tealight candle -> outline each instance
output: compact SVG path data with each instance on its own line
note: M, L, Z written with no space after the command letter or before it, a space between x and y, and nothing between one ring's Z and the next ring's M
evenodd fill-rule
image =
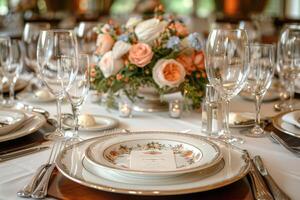
M170 117L175 118L180 118L180 117L182 113L182 105L181 101L177 100L173 100L175 101L171 101L169 104L169 113Z
M122 117L130 117L131 115L132 109L130 104L125 102L119 102L118 106L119 110L119 116Z

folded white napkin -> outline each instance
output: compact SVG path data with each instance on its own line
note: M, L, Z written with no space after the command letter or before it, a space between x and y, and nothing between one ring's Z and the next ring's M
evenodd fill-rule
M288 113L283 116L282 120L286 122L294 125L299 128L300 128L300 111L294 111L289 113Z

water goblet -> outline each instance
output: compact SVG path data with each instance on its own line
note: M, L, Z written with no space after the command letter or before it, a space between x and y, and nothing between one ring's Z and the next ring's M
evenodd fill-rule
M248 45L248 39L247 34L245 30L237 29L215 29L210 32L207 43L206 50L206 64L205 66L209 81L212 86L218 91L221 98L223 102L224 127L219 133L218 138L230 143L243 143L243 140L241 138L235 137L230 134L229 125L229 106L230 100L240 92L244 86L247 76L249 72L248 59L248 53L247 49Z
M68 99L71 104L73 114L74 122L74 131L72 136L71 136L73 140L78 141L79 139L78 132L79 126L78 117L80 113L80 109L85 101L88 94L89 89L90 85L89 61L89 56L86 54L79 54L78 59L78 70L77 75L73 83L68 91L67 90Z
M37 50L37 56L38 66L40 77L43 83L56 98L57 104L57 116L58 126L57 130L53 133L48 135L48 139L61 139L64 135L61 124L61 104L63 99L73 83L76 77L78 69L78 63L77 42L75 34L72 30L44 30L40 32Z
M249 53L249 73L247 77L247 89L255 98L256 112L256 116L255 125L246 136L255 137L261 137L265 136L263 128L260 125L261 122L260 117L260 111L262 99L267 91L271 84L274 72L275 60L275 49L273 45L269 44L250 44L249 49L248 47Z
M277 46L277 67L281 81L282 81L288 84L289 98L288 106L289 110L294 110L293 103L294 96L295 90L295 79L299 76L300 72L300 24L293 24L285 26L280 36Z

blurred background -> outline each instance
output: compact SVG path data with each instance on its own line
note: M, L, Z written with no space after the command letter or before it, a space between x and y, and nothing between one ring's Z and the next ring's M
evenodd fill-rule
M279 31L282 26L287 23L291 23L300 22L300 0L0 0L0 35L7 35L11 37L21 37L25 24L29 22L46 22L50 23L52 28L74 28L81 22L104 22L111 18L120 23L124 23L129 17L139 15L137 16L150 17L155 7L160 4L163 4L167 12L180 16L188 25L191 31L197 31L206 35L210 29L216 26L243 26L247 28L256 30L255 33L259 31L259 38L267 42L271 42L275 41Z

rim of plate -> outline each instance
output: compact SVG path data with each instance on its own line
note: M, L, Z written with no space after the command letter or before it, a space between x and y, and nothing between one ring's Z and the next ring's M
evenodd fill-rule
M92 188L99 190L116 193L136 195L140 196L141 195L159 196L168 195L175 195L191 193L200 192L211 190L226 186L239 180L247 175L250 169L250 159L245 152L245 151L237 147L231 145L220 140L209 138L209 140L216 141L214 142L222 143L225 147L233 149L241 153L241 157L246 165L242 167L238 174L224 181L224 180L216 183L205 186L186 189L179 190L173 191L175 190L166 190L158 192L151 190L133 190L135 189L130 190L121 188L114 187L110 187L102 184L102 185L89 182L86 181L77 177L74 177L66 171L64 171L64 165L58 161L63 155L66 151L74 147L79 146L92 140L103 137L111 137L117 133L107 134L107 135L89 139L70 146L66 148L61 152L59 154L56 160L56 166L60 173L61 173L66 177L71 180L87 187ZM208 139L202 136L189 134L190 137L199 138L203 138ZM132 132L133 133L143 133L156 132L154 131ZM182 134L177 132L170 132L160 131L165 133Z
M206 168L210 167L216 164L221 161L223 157L218 146L212 142L209 141L204 138L199 139L205 143L209 144L216 152L216 154L213 159L209 162L202 165L186 169L181 169L169 171L156 171L156 172L127 169L116 167L112 166L114 165L109 165L101 164L93 159L92 156L86 156L91 154L91 151L90 153L92 147L98 144L97 140L93 143L86 149L85 154L86 159L90 160L92 163L100 167L118 172L127 173L129 174L150 176L153 175L168 175L168 176L172 175L176 175L184 173L189 173L205 169ZM201 152L203 158L203 151L194 144L188 143L190 142L181 141L173 139L160 139L163 140L167 140L171 142L186 143L184 144L189 145L197 149ZM134 141L139 140L144 140L142 139L130 139L128 140L124 140L117 143ZM156 133L151 132L150 134L165 134L172 135L171 133L161 132L154 132ZM143 134L149 134L149 132L139 132L134 135ZM105 150L116 144L112 144L111 146L106 147L106 149L104 150L102 155L104 159L105 159L103 155ZM129 134L123 133L117 135L122 135L126 136ZM183 134L179 136L186 137ZM159 139L154 139L157 140L161 140ZM109 139L113 139L115 138L111 138ZM148 139L146 140L150 140L152 139ZM102 143L105 142L104 140Z
M295 112L300 112L300 109L296 109L298 110L288 111L284 112L279 114L274 117L273 116L272 123L274 127L275 128L280 131L287 134L295 137L300 138L300 134L296 134L291 132L287 130L282 127L281 128L280 122L285 122L282 119L283 116L290 113ZM287 123L286 121L285 123Z

